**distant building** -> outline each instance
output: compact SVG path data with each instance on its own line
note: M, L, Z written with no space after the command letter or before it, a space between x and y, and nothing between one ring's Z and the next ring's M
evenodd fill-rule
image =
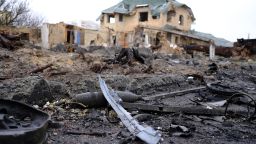
M166 49L180 45L188 45L192 44L205 45L209 45L209 39L205 37L198 35L199 32L191 31L191 26L195 19L194 15L190 7L175 0L123 0L123 1L107 9L103 10L99 18L101 25L100 29L108 34L108 40L110 45L118 45L122 47L141 47L162 48Z
M41 28L41 32L42 46L43 48L47 48L48 49L53 47L57 45L58 44L66 44L64 43L71 44L75 44L83 46L87 46L91 44L92 43L97 43L94 41L96 41L101 38L100 37L97 30L88 29L74 25L70 24L67 24L63 22L59 22L61 23L53 24L45 23Z

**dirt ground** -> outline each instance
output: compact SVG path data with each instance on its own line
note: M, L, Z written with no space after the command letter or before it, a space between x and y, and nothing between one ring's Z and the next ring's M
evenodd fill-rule
M66 53L47 50L28 48L21 48L15 51L10 51L0 47L0 88L5 86L4 84L14 79L32 76L39 76L50 82L51 81L58 82L64 85L69 94L68 99L66 96L60 97L39 108L51 115L51 118L54 123L49 126L47 143L52 144L75 144L114 143L118 144L133 143L144 143L132 135L122 123L110 106L98 108L89 108L76 104L68 103L76 94L100 91L98 79L99 74L105 80L108 86L115 90L132 92L143 97L153 96L158 94L167 93L204 86L208 83L217 82L227 85L234 90L246 93L256 100L256 63L255 58L226 58L217 56L215 61L209 61L207 57L201 53L195 53L193 58L189 55L184 53L180 54L162 54L156 53L152 54L153 59L150 66L134 61L130 64L110 64L106 61L115 57L115 49L106 48L102 48L90 50L82 55L78 53ZM161 143L166 144L172 143L176 144L193 143L197 144L212 143L256 143L256 128L254 119L247 121L240 117L228 118L222 115L216 116L176 113L165 113L149 111L145 111L137 109L127 109L134 117L143 114L140 120L141 124L146 124L159 131L162 135L162 139ZM148 101L140 100L135 103L140 104L185 107L201 106L192 101L203 97L207 101L212 101L217 98L221 100L228 98L221 94L206 90L195 92L163 99ZM30 74L32 70L48 64L54 64L50 67L41 72ZM171 125L178 125L186 127L188 130L184 132L180 129L174 129ZM209 70L209 65L214 62L219 69L212 71Z

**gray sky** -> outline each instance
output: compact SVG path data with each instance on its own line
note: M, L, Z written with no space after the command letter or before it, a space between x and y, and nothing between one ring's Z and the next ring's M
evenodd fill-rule
M237 38L247 38L249 33L250 38L256 38L256 0L178 0L178 1L186 4L191 7L194 13L196 20L192 27L192 29L203 32L210 33L218 37L221 37L231 41L236 41ZM30 0L32 9L39 14L41 14L45 17L48 22L52 23L56 23L62 21L85 20L90 20L95 21L100 14L102 10L103 10L117 3L122 0L56 0Z

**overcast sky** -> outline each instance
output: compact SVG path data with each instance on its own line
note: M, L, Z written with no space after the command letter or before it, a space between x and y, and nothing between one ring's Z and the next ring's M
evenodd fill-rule
M256 38L256 0L178 0L178 1L186 4L191 7L194 13L196 20L192 27L192 29L203 32L210 33L218 37L221 37L231 41L236 41L237 38L248 38L248 34L252 38ZM30 4L33 10L39 14L41 14L45 17L48 22L52 23L56 23L62 21L85 20L89 20L96 21L102 10L103 10L117 3L122 0L30 0Z

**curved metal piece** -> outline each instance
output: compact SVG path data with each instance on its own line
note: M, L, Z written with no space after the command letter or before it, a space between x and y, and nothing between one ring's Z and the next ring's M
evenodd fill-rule
M248 105L247 106L247 110L248 110L246 117L245 115L246 120L250 120L255 116L256 112L256 102L250 95L243 93L239 92L234 94L227 100L227 104L225 110L225 116L229 115L228 114L228 109L231 103L237 98L247 98L248 100L248 102L244 104ZM251 108L255 109L251 112Z
M212 93L222 95L231 96L235 93L237 93L228 86L223 85L219 83L209 83L208 82L207 87Z
M131 133L139 138L145 142L149 144L156 144L160 141L161 137L161 134L153 129L153 128L148 126L144 127L138 123L138 121L131 116L120 104L121 100L119 96L113 90L109 90L104 80L103 81L99 75L99 79L100 87L103 93L105 98L115 111L123 123L128 129Z

